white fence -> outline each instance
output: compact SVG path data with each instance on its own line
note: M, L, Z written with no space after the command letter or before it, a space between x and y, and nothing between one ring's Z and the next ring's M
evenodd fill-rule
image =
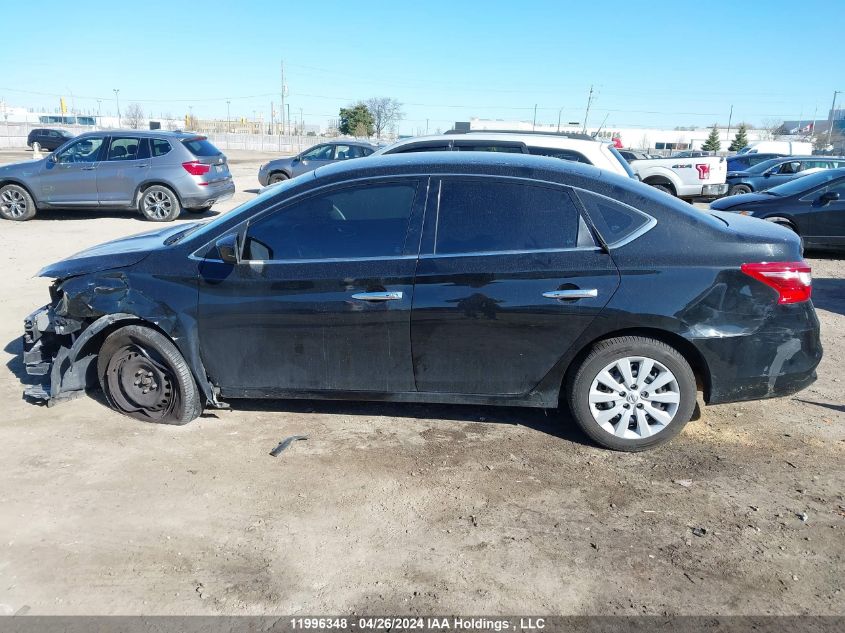
M250 134L246 133L211 133L205 135L216 146L224 152L231 149L241 150L260 151L285 154L296 153L326 140L316 136L290 136ZM28 123L1 123L0 128L0 148L25 148L29 132L33 129L48 127L40 124ZM94 129L90 127L80 126L60 126L73 134L80 134Z

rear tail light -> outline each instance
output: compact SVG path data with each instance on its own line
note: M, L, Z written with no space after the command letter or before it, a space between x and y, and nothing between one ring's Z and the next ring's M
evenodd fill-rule
M190 174L196 176L200 176L206 174L210 171L211 166L197 161L190 161L182 163L183 168Z
M811 267L804 261L797 262L778 262L746 263L741 265L741 271L774 289L778 294L778 304L784 304L798 303L809 300L811 296L812 286Z

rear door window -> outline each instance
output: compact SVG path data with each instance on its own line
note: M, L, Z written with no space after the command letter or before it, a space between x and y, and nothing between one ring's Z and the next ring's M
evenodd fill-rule
M488 152L511 153L524 153L524 146L522 143L510 142L485 142L481 141L477 142L469 141L455 141L453 147L455 151L473 151Z
M554 148L536 147L529 147L528 150L530 154L535 155L546 156L575 162L579 162L587 164L592 164L592 162L579 152L572 150Z
M587 213L601 236L610 247L619 246L641 234L656 224L655 220L639 210L607 197L580 189L576 189L575 193L586 209Z
M335 160L344 160L354 158L359 158L364 156L363 148L359 146L349 145L335 145Z
M443 179L441 183L438 212L434 234L434 254L465 254L516 251L555 250L575 247L578 241L579 213L567 189L560 187L543 186L514 181L493 181L486 179Z
M221 154L220 150L205 138L203 137L196 138L182 140L183 145L196 157L208 157L217 156Z
M106 160L111 161L130 160L134 160L147 157L146 146L145 140L135 137L113 137L111 140Z

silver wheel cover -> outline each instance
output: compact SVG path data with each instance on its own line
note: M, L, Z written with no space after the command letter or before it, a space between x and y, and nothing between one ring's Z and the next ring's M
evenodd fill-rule
M663 364L651 358L635 356L621 358L609 364L597 374L591 385L589 395L589 408L593 418L604 431L620 439L644 439L660 433L673 421L680 404L680 389L674 374Z

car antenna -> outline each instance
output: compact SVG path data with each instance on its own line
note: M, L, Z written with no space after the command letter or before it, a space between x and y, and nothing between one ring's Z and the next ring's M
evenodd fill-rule
M592 134L593 138L596 138L597 136L603 128L609 116L609 113L607 113L602 123L596 131Z

